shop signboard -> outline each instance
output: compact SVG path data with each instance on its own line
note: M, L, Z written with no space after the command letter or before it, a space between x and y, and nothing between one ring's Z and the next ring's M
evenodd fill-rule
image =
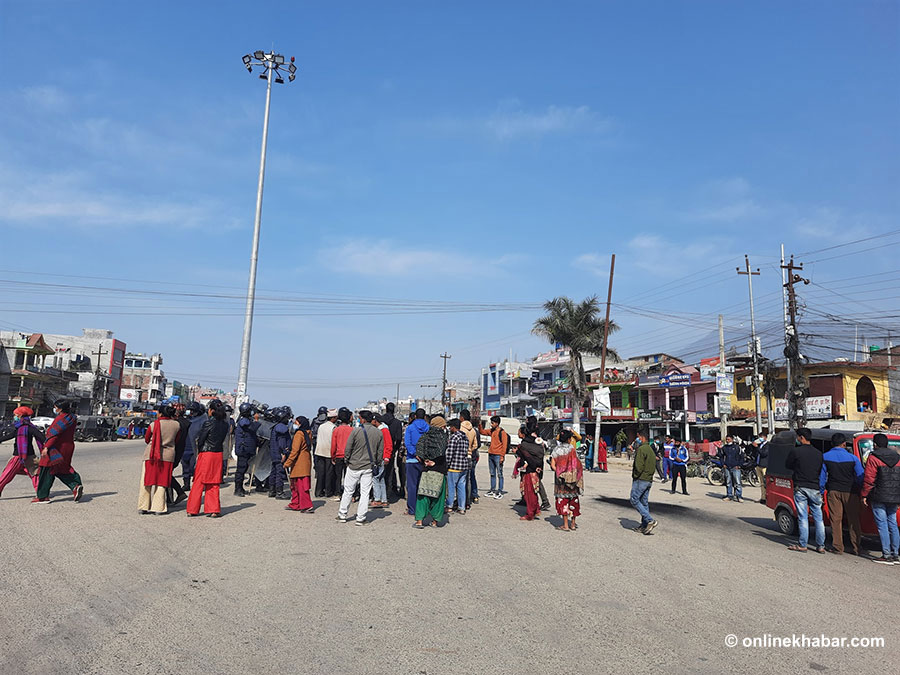
M832 415L832 396L820 396L818 397L807 397L805 408L806 413L804 417L807 419L829 419ZM785 399L775 399L775 419L779 421L785 421L789 419L789 402Z
M484 409L490 411L496 410L500 410L500 401L489 401L484 404Z
M733 373L718 373L715 378L716 384L716 392L719 394L727 394L729 395L734 393L734 377Z
M720 394L718 397L718 409L719 415L730 415L732 411L731 400L730 396Z
M717 372L719 361L718 357L714 358L701 359L699 367L700 379L702 381L715 381L716 379Z
M638 420L641 422L653 422L662 421L663 417L662 415L663 411L660 409L652 409L650 410L640 410L638 413Z
M120 401L128 401L132 402L138 400L137 394L137 390L132 388L122 388L120 391Z
M659 386L664 388L679 387L685 387L690 386L691 380L690 374L682 373L674 373L672 374L663 376L659 378Z

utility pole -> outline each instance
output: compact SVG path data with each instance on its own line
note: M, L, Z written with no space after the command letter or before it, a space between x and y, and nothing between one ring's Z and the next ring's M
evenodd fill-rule
M785 260L784 244L781 244L781 267L783 290L782 288L783 304L783 317L785 336L785 355L790 345L790 324L788 304L787 275ZM786 385L789 390L792 379L792 366L791 359L786 358ZM770 430L770 435L774 435L774 426ZM789 411L789 421L791 418Z
M98 350L91 355L96 356L96 362L94 388L94 392L95 398L99 398L98 410L98 414L102 413L102 407L105 402L106 396L106 386L107 384L105 379L101 379L102 373L100 362L101 357L109 353L109 350L104 351L102 342L98 344ZM103 392L100 396L101 382L102 380L102 386Z
M759 369L757 339L756 334L752 282L752 276L757 276L761 274L758 268L754 271L751 271L748 255L745 255L745 270L737 269L737 273L748 277L749 298L750 304L751 326L752 353L753 361L753 386L755 405L755 432L757 436L761 433L761 411Z
M439 356L443 359L443 375L442 379L441 402L443 412L446 415L448 411L446 405L447 395L447 360L453 357L445 352L445 353Z
M787 272L787 280L784 285L788 295L788 309L790 324L786 330L786 343L784 354L790 365L790 377L787 389L789 428L795 429L802 425L800 418L805 416L805 401L807 389L807 384L802 372L802 360L799 348L799 336L797 326L797 302L794 285L800 281L807 285L811 282L794 272L803 270L803 265L794 263L792 255L789 262L781 267Z
M611 254L611 260L604 330L604 335L601 358L601 380L599 386L601 390L605 387L605 369L608 343L610 319L610 311L613 283L615 263L615 254ZM601 429L602 411L595 411L594 455L596 458L601 434Z
M725 358L724 325L723 314L718 316L719 342L719 372L726 373ZM718 392L717 386L716 397L716 404L720 421L720 441L724 444L727 433L727 420L726 413L722 412L721 396Z
M396 399L397 406L399 406L400 392L400 385L398 382L397 386L397 390Z
M244 65L250 73L255 65L262 67L265 72L259 78L267 80L267 86L256 207L248 286L236 398L236 406L248 400L247 385L252 328L255 299L255 292L265 168L271 94L273 76L276 83L284 83L280 69L285 63L284 56L273 52L267 54L260 50L248 55L242 57ZM294 81L296 69L291 56L291 62L286 69L289 73L289 81Z

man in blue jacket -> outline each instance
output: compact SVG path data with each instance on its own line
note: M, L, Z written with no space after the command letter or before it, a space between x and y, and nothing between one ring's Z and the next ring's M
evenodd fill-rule
M672 472L672 484L671 493L675 495L676 489L676 482L679 474L681 478L682 493L685 495L689 494L686 489L686 468L689 458L689 452L687 446L680 441L675 441L673 449L670 453L670 457Z
M270 434L269 450L272 463L268 496L281 500L286 500L290 497L284 492L284 483L285 475L283 463L291 445L291 436L288 424L292 416L290 408L280 408L277 414L277 422L273 427Z
M416 457L416 446L419 439L425 432L429 430L430 426L425 420L425 408L419 408L416 412L415 420L407 427L404 438L406 449L406 471L407 507L409 515L415 515L416 502L418 497L418 490L422 469Z
M734 443L733 436L726 436L726 444L721 448L721 452L723 461L723 469L726 479L726 488L727 492L725 500L730 501L742 502L742 493L741 470L743 463L743 453L739 445Z
M861 534L860 519L860 490L863 482L864 470L858 457L846 449L847 440L843 433L835 433L831 439L832 448L823 455L823 463L820 474L820 489L826 496L832 530L832 553L844 554L843 527L843 518L847 518L853 552L854 555L859 555Z
M244 497L249 496L243 487L245 476L249 468L249 463L256 454L258 445L257 432L260 426L259 414L254 411L252 404L245 402L238 407L240 416L235 429L235 453L238 457L235 472L235 485L234 492L235 496Z

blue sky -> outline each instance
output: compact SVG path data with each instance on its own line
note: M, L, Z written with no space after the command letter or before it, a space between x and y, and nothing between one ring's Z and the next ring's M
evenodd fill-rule
M419 394L440 375L440 353L449 350L451 379L474 379L482 366L509 353L525 358L547 347L528 333L535 311L347 316L346 304L284 302L302 297L537 304L556 295L605 295L610 252L618 256L614 316L623 328L613 342L623 355L685 349L692 359L714 343L715 314L725 312L730 342L741 343L748 333L746 280L733 272L745 252L764 273L755 279L761 325L777 345L779 244L798 255L869 237L876 239L805 256L814 284L803 291L807 307L859 318L887 314L872 331L898 324L896 285L900 167L900 11L896 2L702 2L284 3L275 12L243 3L48 2L0 4L0 38L11 61L0 78L0 230L20 254L5 257L0 276L0 326L50 332L109 327L134 350L163 353L170 377L235 386L242 321L242 301L23 285L31 282L239 296L246 284L265 86L240 65L243 53L272 49L297 58L298 78L273 92L258 283L265 295L254 329L250 387L255 397L307 411L320 403L351 404L395 392Z

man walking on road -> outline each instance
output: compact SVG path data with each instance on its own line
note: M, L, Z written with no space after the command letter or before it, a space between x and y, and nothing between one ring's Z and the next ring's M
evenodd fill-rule
M816 553L825 553L825 530L822 512L823 497L820 488L820 477L823 465L823 454L810 443L812 435L808 428L801 428L796 431L800 445L791 449L785 460L785 467L793 472L794 497L797 511L799 538L798 544L789 546L790 551L806 552L809 534L808 515L812 513L815 526Z
M636 531L649 536L659 523L652 518L649 508L649 493L652 485L654 473L656 466L656 457L651 447L647 441L647 436L645 432L638 432L639 445L634 457L632 474L633 480L630 498L631 503L641 516L641 525L633 529Z
M404 476L400 476L401 482L398 483L396 474L394 470L395 463L399 465L400 461L399 452L402 444L403 428L402 422L394 416L395 405L392 401L386 404L386 414L382 416L383 423L387 426L391 440L391 457L385 470L384 477L388 493L393 492L399 496L404 494L402 483Z
M384 441L382 432L372 424L374 416L370 410L363 410L358 413L362 424L350 432L344 451L344 460L346 468L340 505L336 519L341 522L346 522L350 504L357 486L360 486L360 497L357 509L356 524L361 526L367 524L366 516L373 483L373 464L383 465Z
M846 437L841 433L834 433L831 439L832 448L823 455L823 464L820 474L820 490L827 493L827 502L832 528L832 552L836 554L844 554L843 527L843 519L845 515L850 532L853 554L858 556L861 535L860 520L860 499L859 494L863 479L864 473L860 460L846 449Z

